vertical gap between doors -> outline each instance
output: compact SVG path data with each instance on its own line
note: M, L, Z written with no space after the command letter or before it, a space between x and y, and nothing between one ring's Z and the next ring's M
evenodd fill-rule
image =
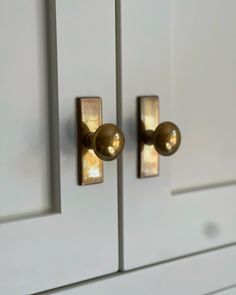
M116 100L117 118L117 122L118 126L122 129L122 61L121 26L121 0L115 0L115 31L116 39L115 37L116 47ZM119 251L119 270L123 270L123 265L124 265L123 261L124 257L123 244L123 178L122 174L123 168L123 160L122 155L118 160L117 170L118 194L118 229Z
M61 213L61 202L60 179L60 167L59 144L59 119L58 96L58 79L57 56L57 45L56 22L56 0L45 0L46 22L46 33L47 55L47 69L48 91L48 119L49 141L49 157L48 161L49 171L49 180L50 185L49 187L49 191L51 202L51 211L57 213Z

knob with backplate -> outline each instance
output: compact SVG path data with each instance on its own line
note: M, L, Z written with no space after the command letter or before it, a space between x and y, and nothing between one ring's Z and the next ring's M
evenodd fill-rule
M138 167L138 177L143 178L154 176L158 176L160 171L159 167L160 165L159 154L166 156L170 156L174 154L179 149L181 142L181 133L178 127L173 123L168 121L163 123L159 124L160 118L160 104L158 96L143 96L138 98Z

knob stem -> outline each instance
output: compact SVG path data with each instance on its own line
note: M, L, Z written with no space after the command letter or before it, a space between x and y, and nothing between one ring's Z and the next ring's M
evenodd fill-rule
M147 145L153 145L153 139L154 131L152 130L147 130L143 133L142 138L143 142Z
M84 143L85 147L89 149L93 149L93 140L94 132L91 132L87 133L84 137Z

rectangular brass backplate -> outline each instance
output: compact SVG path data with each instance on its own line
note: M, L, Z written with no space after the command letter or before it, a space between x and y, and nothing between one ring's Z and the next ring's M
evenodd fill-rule
M147 130L155 130L159 124L159 100L158 96L143 96L138 98L138 135L139 139L138 146L139 147L138 154L138 177L141 178L156 176L159 174L159 155L155 149L153 145L147 145L143 143L142 138L143 133Z
M81 97L76 99L77 121L77 128L78 132L77 136L78 140L78 183L81 185L86 185L99 183L103 182L103 161L97 157L92 149L87 149L83 143L84 135L90 132L95 132L98 127L102 124L102 103L101 98L97 97Z

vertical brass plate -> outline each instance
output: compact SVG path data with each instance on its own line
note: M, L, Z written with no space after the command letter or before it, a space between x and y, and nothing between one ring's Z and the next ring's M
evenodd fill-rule
M84 146L83 141L85 134L91 132L95 132L98 127L102 124L102 103L101 98L97 97L81 97L76 99L77 121L77 128L78 132L77 136L78 140L78 183L81 185L86 185L99 183L103 182L103 161L97 157L92 149L88 149Z
M143 133L147 130L155 130L159 124L159 100L158 96L151 96L149 97L138 97L138 148L139 146L138 155L138 177L141 178L156 176L159 174L159 155L155 149L153 145L147 145L143 143L142 137Z

